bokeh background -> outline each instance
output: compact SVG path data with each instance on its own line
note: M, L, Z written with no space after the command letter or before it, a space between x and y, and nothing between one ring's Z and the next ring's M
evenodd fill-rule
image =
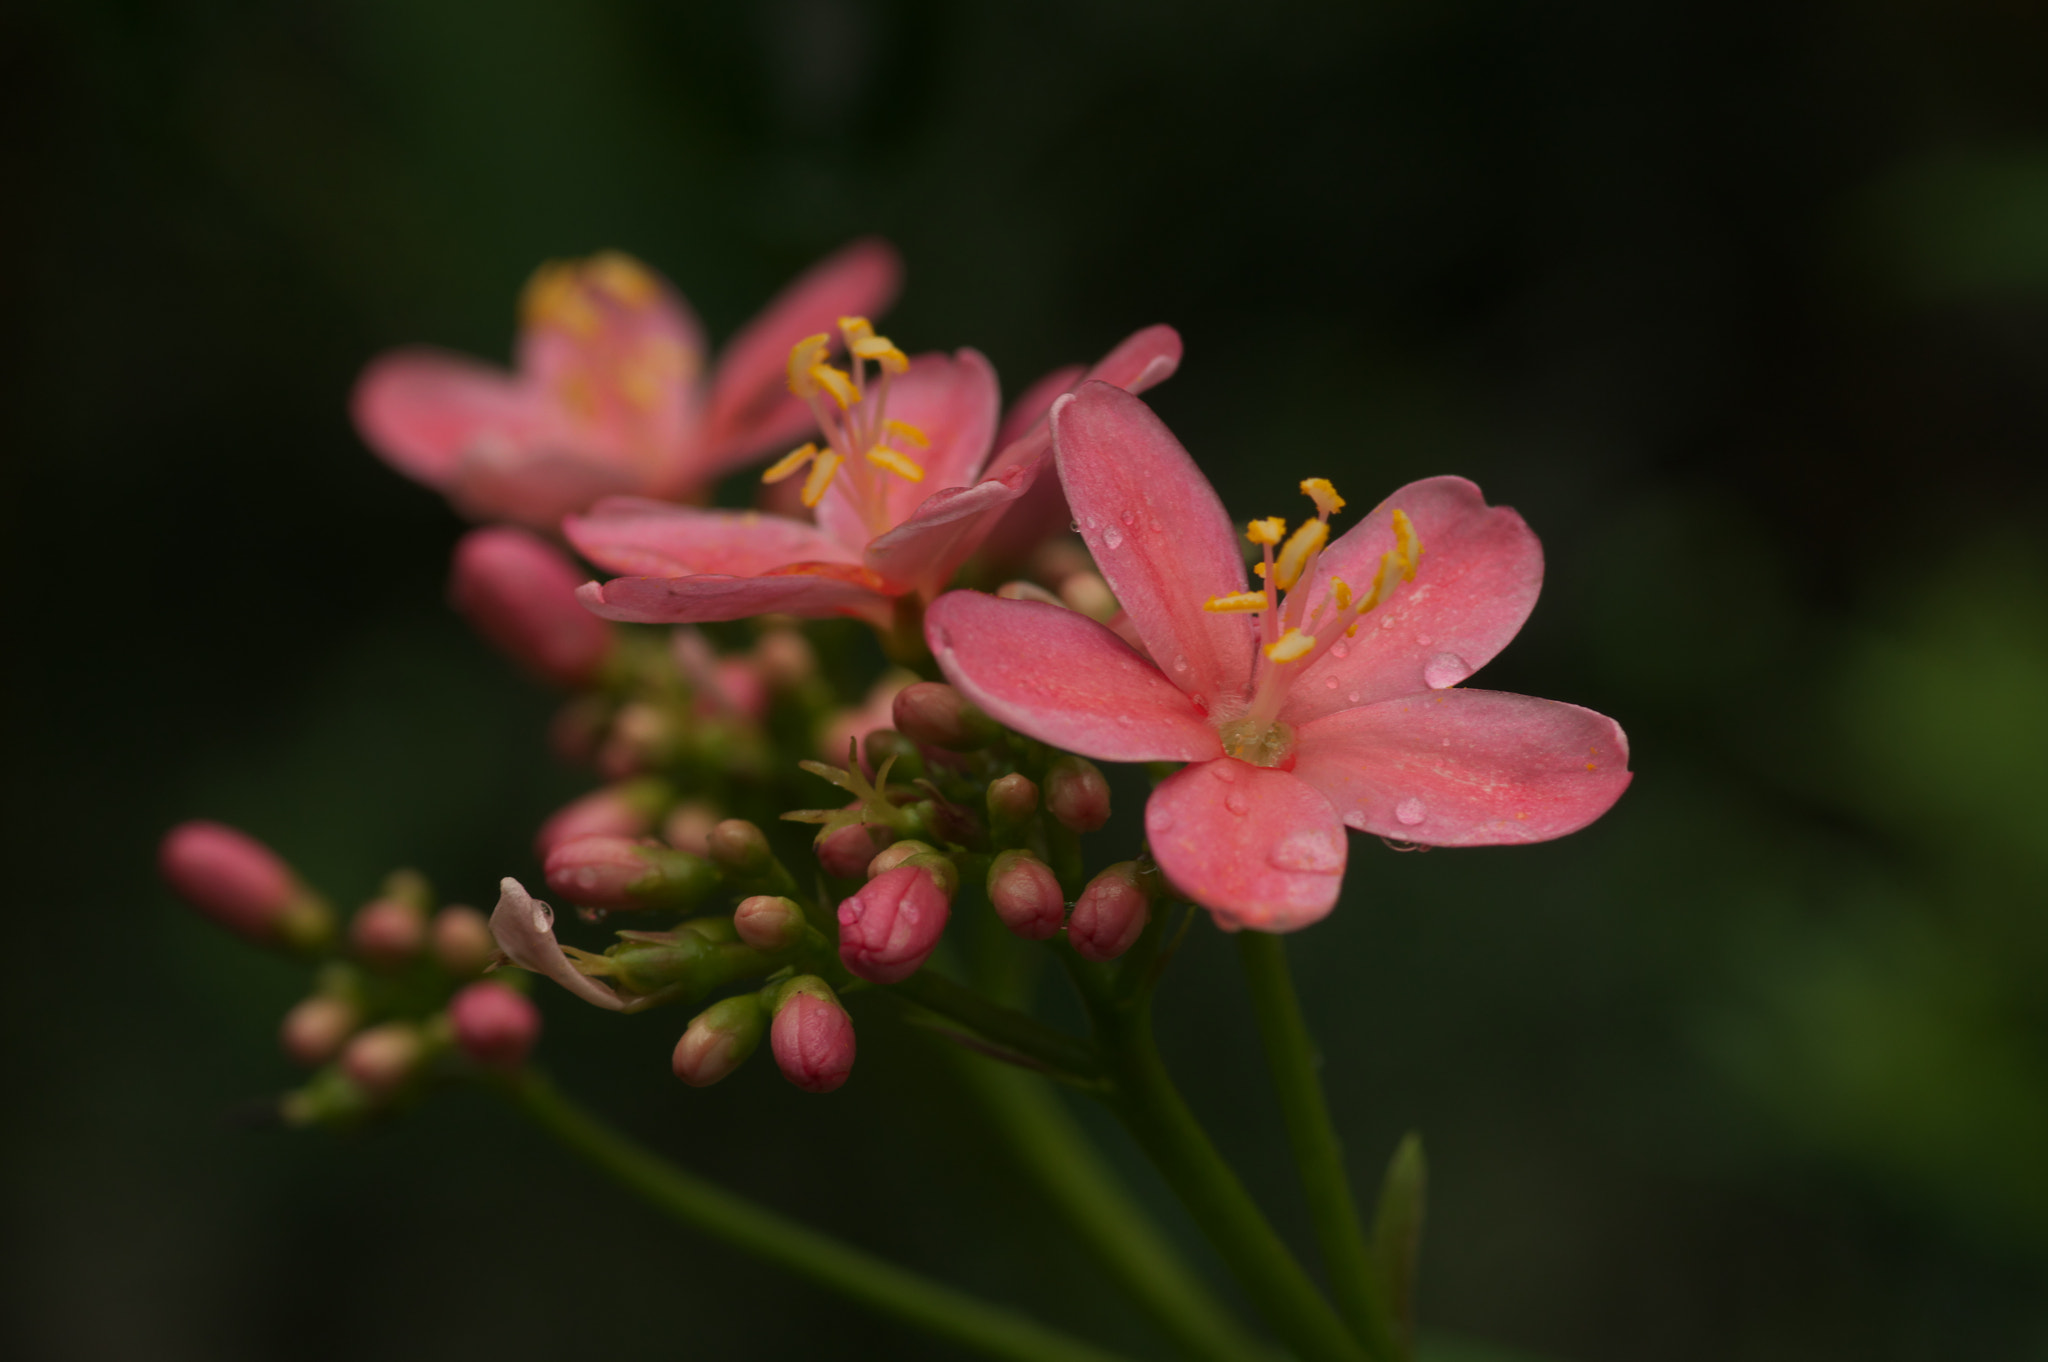
M2048 564L2041 469L2048 410L2048 16L1991 0L1806 4L1476 0L669 4L623 0L15 4L0 15L4 183L7 881L0 1353L30 1359L955 1356L656 1221L478 1096L352 1138L242 1129L230 1114L293 1080L273 1033L303 977L189 918L153 880L152 843L173 820L207 814L257 831L345 904L404 862L470 900L528 864L530 828L587 780L543 751L550 697L509 672L442 603L454 517L366 454L345 421L344 394L367 357L406 340L505 357L517 287L541 259L620 246L664 270L722 336L792 272L854 234L882 232L906 253L910 284L887 329L910 349L979 345L1011 389L1154 320L1182 328L1189 359L1155 402L1242 515L1294 508L1296 479L1322 473L1365 504L1412 476L1460 471L1527 515L1547 544L1550 577L1531 625L1481 682L1596 706L1629 728L1637 783L1600 825L1539 849L1399 855L1359 838L1343 904L1295 953L1358 1179L1369 1185L1402 1130L1425 1132L1434 1172L1424 1311L1448 1335L1562 1360L2048 1358ZM568 1087L688 1163L873 1247L1149 1357L1160 1352L963 1110L927 1044L869 1025L856 1082L831 1100L798 1095L759 1063L719 1090L685 1091L662 1068L677 1017L605 1018L550 994L545 1054ZM1275 1214L1303 1230L1228 945L1204 927L1162 993L1169 1057Z

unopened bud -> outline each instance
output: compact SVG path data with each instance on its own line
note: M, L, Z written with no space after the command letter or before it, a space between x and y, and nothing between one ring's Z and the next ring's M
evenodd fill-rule
M831 1091L844 1084L854 1063L856 1046L852 1022L825 981L814 976L799 976L782 987L771 1027L771 1046L778 1066L788 1080L803 1090L822 1093Z
M1000 727L949 684L918 681L897 694L893 704L893 717L896 728L915 742L954 751L974 751L988 746L1000 737Z
M474 1063L488 1068L513 1069L523 1065L540 1035L541 1019L537 1007L523 994L497 981L478 981L466 986L453 996L446 1011L456 1047Z
M739 876L756 876L768 870L773 860L772 848L763 830L757 824L741 819L728 819L715 824L707 835L707 855L712 862L727 873Z
M329 994L316 994L299 1002L286 1013L280 1029L280 1043L287 1055L301 1066L315 1067L333 1058L361 1020L358 1008L346 999Z
M949 917L952 888L942 870L927 861L945 862L943 857L920 857L880 874L839 905L840 959L853 974L877 984L894 984L916 972L937 945Z
M1110 818L1110 791L1104 774L1092 762L1069 754L1056 760L1048 770L1044 785L1045 807L1061 825L1075 832L1092 832L1102 827Z
M768 1027L767 1010L758 995L749 993L723 1000L694 1017L672 1053L672 1070L679 1079L694 1087L710 1086L732 1073L754 1052Z
M786 896L756 895L743 900L736 908L732 921L739 940L756 950L773 953L791 949L802 941L806 924L801 908Z
M773 690L784 690L792 688L808 680L817 672L816 653L805 637L795 629L779 628L764 633L755 646L753 653L754 664L761 678Z
M869 772L879 775L884 764L894 759L889 771L892 783L909 783L927 775L925 759L915 745L905 734L890 728L875 728L866 735L862 745L864 764Z
M562 807L544 822L535 837L535 854L543 860L557 846L589 836L637 838L648 834L675 798L674 789L664 780L651 777L617 783L588 793Z
M576 597L576 590L588 577L562 552L528 531L505 525L472 530L457 544L451 569L450 596L452 603L487 640L537 677L566 688L582 688L595 681L614 644L613 626L586 611Z
M430 934L432 954L443 969L457 978L470 978L482 972L498 952L485 915L476 908L465 905L452 905L441 910L432 920Z
M1092 571L1075 572L1059 582L1058 593L1061 601L1073 610L1104 623L1108 622L1118 613L1119 605L1111 589L1103 577Z
M825 873L836 878L851 879L862 877L877 851L894 841L894 831L878 825L852 824L822 832L813 842L816 856Z
M589 837L557 847L545 861L546 882L556 892L583 906L610 910L663 909L679 910L694 907L718 887L720 877L717 867L703 857L620 838Z
M992 832L1000 842L1015 841L1037 811L1039 803L1039 787L1022 773L1013 773L994 780L988 787L987 802Z
M425 1054L425 1045L417 1027L408 1022L390 1021L360 1032L351 1039L341 1054L340 1067L347 1077L367 1093L379 1097L391 1095L416 1072Z
M646 702L633 702L622 706L614 715L596 754L597 768L609 779L620 780L662 765L676 756L684 735L677 717L668 707Z
M1045 940L1056 934L1066 919L1066 901L1060 885L1052 869L1025 850L1008 850L997 856L989 869L986 892L998 917L1011 932L1028 940Z
M925 842L916 840L907 840L891 845L875 855L866 868L866 877L871 879L906 862L915 856L936 854L936 848Z
M359 910L351 921L349 929L350 946L365 962L382 969L393 969L415 957L424 945L427 928L425 913L414 903L393 896L374 900Z
M672 810L662 824L662 838L674 849L709 857L711 833L723 819L719 810L702 801L689 801L678 805Z
M1075 904L1068 926L1069 940L1077 954L1088 960L1103 961L1119 957L1135 943L1148 921L1149 897L1140 885L1136 862L1122 862L1106 868L1087 884Z
M234 828L216 822L196 820L172 828L159 847L159 870L172 889L211 920L252 941L311 949L324 944L333 934L333 915L296 877L283 860L261 843Z

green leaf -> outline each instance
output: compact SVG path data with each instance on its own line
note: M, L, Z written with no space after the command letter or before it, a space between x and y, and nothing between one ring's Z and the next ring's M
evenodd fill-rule
M1414 1357L1416 1321L1415 1292L1426 1196L1426 1163L1419 1134L1411 1132L1401 1141L1389 1163L1381 1190L1373 1226L1371 1249L1374 1285L1403 1358Z

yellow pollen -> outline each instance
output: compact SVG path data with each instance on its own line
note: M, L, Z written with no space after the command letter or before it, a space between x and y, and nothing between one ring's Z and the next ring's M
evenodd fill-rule
M1220 595L1209 598L1204 604L1204 610L1219 613L1248 613L1267 609L1268 601L1264 592L1247 592Z
M587 420L594 419L599 411L596 394L587 377L580 373L572 372L559 381L557 390L559 399L579 416Z
M644 307L657 296L660 286L654 275L642 264L630 256L618 251L605 251L591 258L586 267L586 276L593 285L627 307L636 309Z
M891 372L902 373L908 366L908 358L886 337L875 336L858 340L848 347L850 352L859 358L878 362Z
M820 363L812 366L807 372L808 377L828 392L841 410L848 409L860 400L860 395L847 374L828 364Z
M903 453L886 446L877 446L867 451L865 457L869 463L914 483L923 482L925 470Z
M1267 545L1278 545L1286 531L1286 523L1283 517L1274 516L1249 522L1246 537L1252 544Z
M1331 582L1331 587L1336 606L1340 613L1349 609L1353 598L1351 589L1347 583L1341 579L1332 577Z
M883 425L886 432L903 440L921 449L930 448L930 438L922 429L910 423L894 419L885 419Z
M1264 652L1268 659L1277 664L1285 664L1299 659L1312 651L1316 643L1315 636L1296 628L1289 630L1277 641L1265 647Z
M1263 562L1252 564L1252 572L1263 581L1267 577L1267 565Z
M838 327L849 350L853 350L860 340L875 336L871 322L863 316L843 316L838 319Z
M793 475L813 459L819 453L815 443L807 443L786 455L768 468L762 475L761 481L765 484L777 483Z
M791 348L787 362L787 383L791 393L801 399L807 399L816 391L817 385L811 376L814 369L823 365L829 349L829 336L823 332L799 340Z
M819 504L843 461L843 457L834 450L826 450L818 455L799 495L805 507L814 508Z
M1315 502L1319 515L1326 518L1345 507L1346 502L1335 490L1331 482L1323 478L1309 478L1299 484L1301 491Z
M1328 526L1325 520L1317 519L1303 523L1288 540L1276 560L1276 582L1283 589L1292 589L1313 556L1321 550L1328 538Z
M587 338L595 333L602 319L584 292L575 263L568 261L551 261L539 266L521 292L520 307L521 321L528 326L557 326L578 336Z
M1396 537L1397 551L1401 565L1401 576L1404 581L1413 582L1423 549L1412 523L1403 511L1396 509L1392 513L1392 525Z

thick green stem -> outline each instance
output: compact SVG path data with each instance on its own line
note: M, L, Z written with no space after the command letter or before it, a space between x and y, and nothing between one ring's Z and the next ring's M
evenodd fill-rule
M993 1001L927 967L887 989L888 993L955 1021L995 1044L1040 1064L1059 1075L1085 1082L1099 1075L1101 1065L1093 1049L1085 1041L1048 1026L1022 1012Z
M571 1149L667 1215L839 1293L868 1308L993 1357L1015 1362L1124 1362L1118 1355L1066 1336L1017 1311L989 1304L879 1259L754 1204L683 1171L602 1124L536 1074L525 1073L508 1080L503 1089L530 1118Z
M1337 1307L1353 1331L1376 1357L1397 1355L1372 1285L1372 1267L1365 1236L1317 1069L1317 1059L1285 958L1283 939L1275 935L1247 930L1238 934L1239 953L1300 1180Z

